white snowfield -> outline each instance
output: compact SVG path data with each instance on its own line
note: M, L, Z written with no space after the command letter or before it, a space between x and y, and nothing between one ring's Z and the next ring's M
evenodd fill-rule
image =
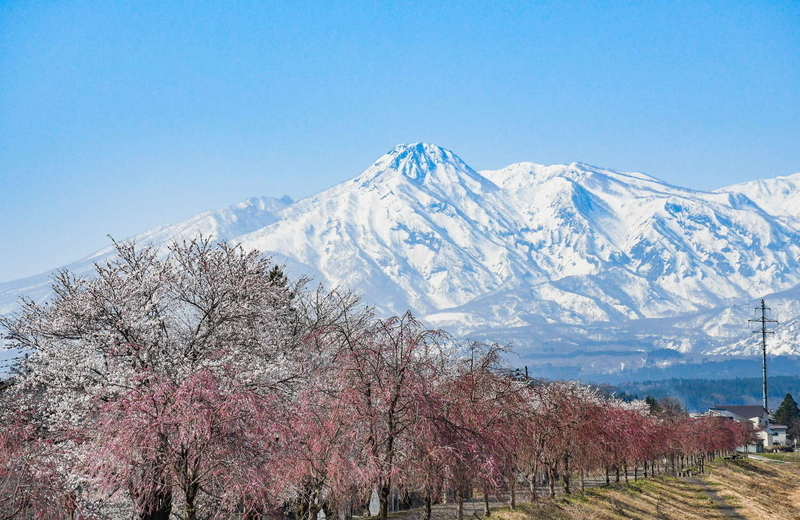
M398 145L355 178L300 201L254 198L221 210L205 212L179 224L158 228L134 237L137 243L167 244L171 239L201 234L270 253L294 275L307 274L331 287L344 286L362 292L365 301L386 314L412 310L429 324L462 335L511 343L523 357L566 354L582 356L584 351L630 351L634 358L652 350L669 349L688 355L739 355L757 352L747 320L762 296L780 313L781 327L771 342L774 353L799 354L800 307L800 174L750 182L707 193L674 186L637 172L621 172L578 163L547 166L521 162L499 170L476 172L450 151L428 143ZM49 273L0 285L0 313L12 312L20 295L44 300L49 294ZM109 247L65 267L79 274L90 274L92 263L113 254Z

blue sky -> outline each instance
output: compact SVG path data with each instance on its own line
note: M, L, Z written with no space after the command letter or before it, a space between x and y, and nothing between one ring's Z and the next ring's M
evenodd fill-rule
M108 244L108 234L121 238L255 195L304 197L354 176L398 142L428 141L450 148L476 169L496 168L524 160L550 164L578 161L618 169L643 171L672 183L700 189L800 172L800 2L711 1L483 2L461 1L355 2L51 1L0 1L0 282L33 274L70 262Z

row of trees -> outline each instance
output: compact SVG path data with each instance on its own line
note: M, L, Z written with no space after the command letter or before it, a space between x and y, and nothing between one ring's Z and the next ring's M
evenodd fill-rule
M310 288L306 281L292 283L266 258L230 245L197 240L173 244L167 254L119 243L117 258L97 267L93 279L79 279L65 271L54 279L52 300L42 305L26 300L20 313L3 321L11 345L29 352L0 401L0 517L100 518L133 513L140 519L257 518L276 513L292 515L299 520L343 517L363 512L373 492L378 491L381 520L386 518L392 491L419 498L429 510L446 493L460 505L477 488L485 495L509 492L513 506L520 483L537 499L537 483L547 482L552 495L558 481L569 494L575 478L601 473L607 478L678 470L689 463L701 466L707 456L745 443L752 432L739 423L718 418L691 420L682 415L652 414L645 402L626 403L603 397L586 386L569 382L544 383L514 376L499 367L501 349L490 345L458 345L443 333L426 329L410 315L379 320L350 293Z

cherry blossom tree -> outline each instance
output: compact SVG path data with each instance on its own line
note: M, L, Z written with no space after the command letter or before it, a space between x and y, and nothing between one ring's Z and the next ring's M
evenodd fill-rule
M448 477L449 463L455 455L452 448L451 437L452 427L444 413L446 405L438 398L429 398L423 404L426 409L420 422L416 425L414 440L410 447L409 458L412 462L408 466L405 477L405 481L407 485L418 492L422 499L424 506L424 520L430 520L432 513L432 506L444 491L445 482Z
M503 350L496 345L486 345L470 342L467 347L468 354L454 361L455 366L444 393L447 404L443 409L447 411L445 417L450 430L446 437L452 459L446 463L451 475L450 482L454 489L458 507L458 516L462 516L462 503L473 482L479 485L484 498L484 515L490 515L489 504L490 493L502 490L513 470L514 447L518 439L514 436L517 431L515 420L519 418L520 400L524 384L515 380L500 370L500 355Z
M379 517L384 520L388 513L389 498L393 484L404 479L403 469L409 462L407 457L421 413L421 405L446 367L447 357L444 346L445 337L439 332L426 329L408 313L402 316L378 321L365 330L341 330L344 341L336 360L342 384L342 397L356 426L351 433L354 442L362 447L365 465L377 487L379 502Z
M95 277L82 280L65 271L54 278L54 299L41 305L25 299L20 315L4 320L12 345L31 353L20 365L21 374L12 389L14 398L37 411L40 427L54 431L67 429L81 433L75 439L108 458L92 464L102 488L112 493L124 488L142 518L167 518L173 508L174 492L178 488L187 519L196 518L198 493L211 495L222 451L233 447L254 453L254 445L242 444L245 436L260 445L267 436L239 434L256 432L254 417L270 417L263 409L297 378L295 316L290 289L270 272L274 266L256 252L247 253L236 247L200 239L172 244L164 258L152 247L137 248L132 244L117 244L117 258L96 267Z
M369 473L362 468L364 457L352 441L356 431L346 402L341 398L342 388L337 385L337 381L331 381L329 373L321 372L305 386L284 410L278 435L280 439L280 455L276 461L283 497L293 505L294 516L298 520L317 520L320 511L324 511L326 518L333 519L351 504L365 501L370 489Z
M62 439L44 438L37 430L34 423L24 416L14 416L10 413L4 413L0 430L0 519L22 518L63 519L72 518L76 511L81 510L85 517L89 518L92 504L80 503L81 498L78 487L82 484L74 480L70 481L63 467L73 462L67 451L72 447Z

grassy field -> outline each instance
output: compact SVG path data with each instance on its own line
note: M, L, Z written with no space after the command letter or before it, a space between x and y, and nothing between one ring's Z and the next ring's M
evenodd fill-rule
M765 453L759 454L759 456L770 459L779 461L788 462L800 462L800 452L789 453L778 452L774 453Z
M552 501L544 501L539 505L526 505L516 510L502 509L492 516L498 520L528 520L532 519L575 520L636 519L681 519L686 520L724 518L717 510L710 498L699 489L678 479L666 478L656 478L636 482L628 485L588 489L584 495L577 494L567 497L559 497Z
M800 454L779 454L774 461L739 460L717 461L708 465L709 473L702 478L706 486L681 479L659 477L624 485L589 489L584 495L563 496L551 501L543 501L537 505L525 505L514 510L504 508L492 513L494 520L607 520L616 519L669 520L710 520L720 518L736 518L782 520L800 520ZM721 510L719 502L710 496L708 492L715 493L735 509L731 511Z
M750 519L800 519L800 456L797 452L766 455L774 461L743 460L719 462L715 463L707 480L743 517Z

